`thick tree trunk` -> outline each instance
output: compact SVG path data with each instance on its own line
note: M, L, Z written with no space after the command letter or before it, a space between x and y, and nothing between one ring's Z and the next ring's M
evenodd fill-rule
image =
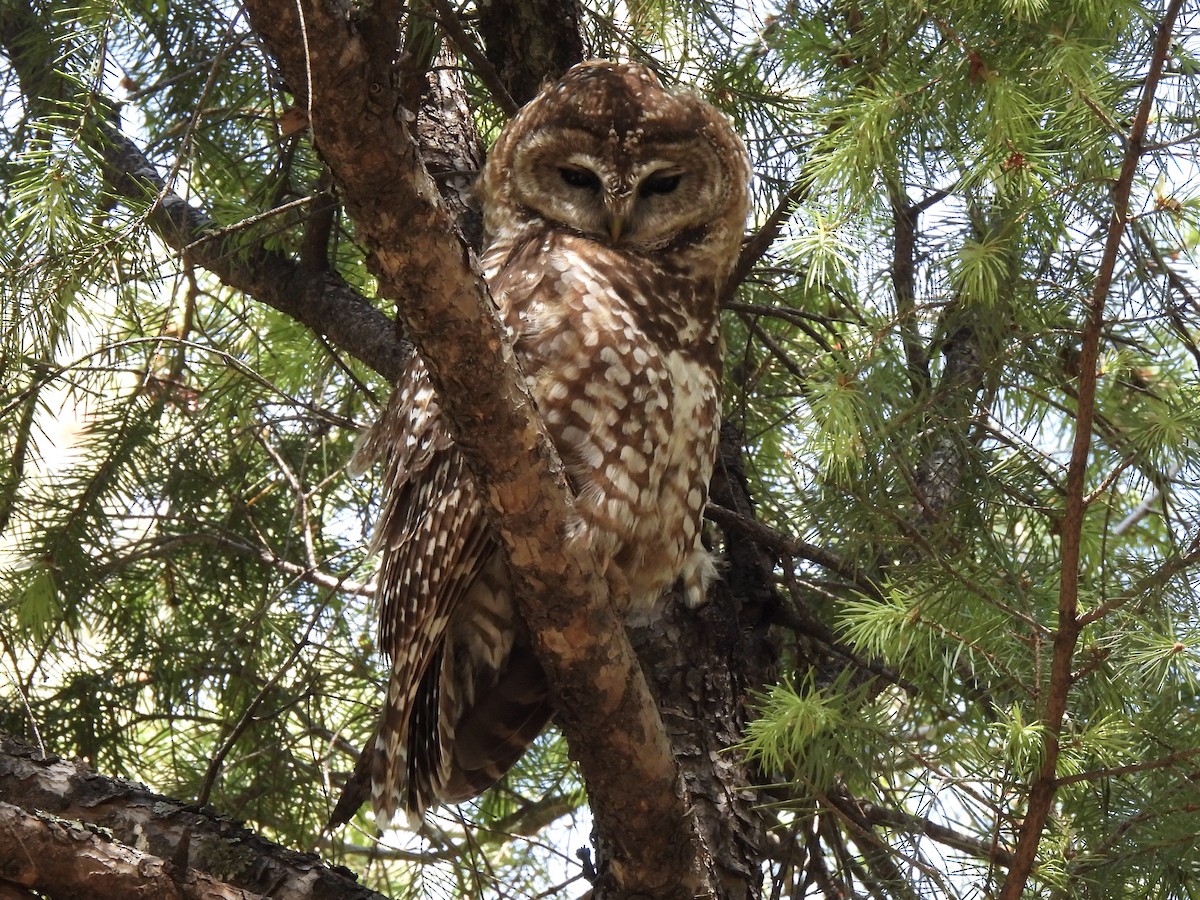
M659 617L631 631L631 636L663 719L697 825L702 853L708 858L717 897L752 898L760 896L766 841L761 806L765 798L752 786L761 780L734 747L741 739L748 708L748 692L774 680L777 651L768 626L779 600L772 585L773 558L743 535L731 530L724 535L722 580L711 589L708 606L691 611L671 596ZM712 502L748 518L754 515L742 469L739 436L731 426L723 428L717 466L710 488Z

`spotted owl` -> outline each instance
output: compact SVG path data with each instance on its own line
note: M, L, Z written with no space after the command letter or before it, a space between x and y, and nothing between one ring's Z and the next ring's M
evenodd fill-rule
M608 579L627 585L633 613L645 613L678 580L690 604L700 603L715 569L699 534L718 437L722 345L717 303L736 260L748 205L749 164L743 144L720 113L692 94L667 92L650 69L634 63L581 63L531 101L501 132L476 187L484 211L486 279L546 426L564 462L578 515L568 540L587 542ZM390 683L370 757L371 800L378 820L387 823L399 809L413 818L434 804L461 802L489 788L515 763L553 714L547 683L519 616L499 539L486 520L477 488L446 428L425 365L413 357L380 419L360 446L358 463L383 462L388 497L373 541L381 556L378 584L381 645L393 664Z

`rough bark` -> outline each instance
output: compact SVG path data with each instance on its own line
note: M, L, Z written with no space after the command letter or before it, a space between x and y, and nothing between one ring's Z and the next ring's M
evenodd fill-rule
M577 0L485 0L478 4L478 28L484 40L485 54L511 98L518 104L524 104L535 96L546 79L558 77L571 65L583 59L585 54L580 32L581 10Z
M327 866L316 857L289 850L265 840L226 817L155 794L141 785L95 774L84 763L51 757L43 759L36 749L0 735L0 883L37 890L50 897L281 897L318 900L382 900L382 896L361 886L348 871Z
M17 851L10 858L0 861L0 877L51 897L85 896L99 900L124 900L131 897L190 898L197 900L246 900L263 896L227 885L194 870L181 870L166 860L143 853L119 843L93 828L35 813L28 813L18 807L0 802L0 832L5 832Z
M916 474L914 487L920 505L916 520L919 528L926 532L940 521L957 497L968 457L970 414L984 386L985 372L981 359L980 337L974 327L964 326L957 329L946 343L944 349L945 363L934 399L932 411L939 424L924 452Z
M472 194L472 185L484 161L484 149L470 110L461 71L456 66L456 58L444 48L427 76L416 117L416 138L425 166L438 185L442 201L450 217L468 245L477 252L481 249L483 228L481 211Z

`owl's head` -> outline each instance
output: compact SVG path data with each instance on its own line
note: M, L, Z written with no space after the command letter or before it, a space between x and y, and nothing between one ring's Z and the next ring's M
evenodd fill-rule
M614 247L643 252L658 251L675 244L692 248L700 244L735 255L747 211L749 167L744 146L723 115L695 95L666 91L651 70L639 64L594 61L574 66L559 82L546 88L505 127L492 150L481 182L488 239L536 217Z

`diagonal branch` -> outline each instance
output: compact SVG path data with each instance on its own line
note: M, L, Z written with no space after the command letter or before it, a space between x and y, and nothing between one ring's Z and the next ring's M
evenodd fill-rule
M811 184L808 179L801 179L792 184L783 194L776 206L765 222L744 244L731 276L727 283L726 296L722 297L722 306L728 306L738 285L742 283L780 235L796 209L807 197Z
M0 897L34 897L32 893L14 894L13 884L44 892L46 896L86 896L96 900L117 900L132 896L154 896L198 900L259 900L263 895L242 890L195 869L180 869L170 861L114 841L98 829L38 812L30 812L0 801L0 832L20 850L21 861L7 864L0 885ZM103 869L103 878L97 878L97 868Z
M246 247L235 227L221 229L202 211L174 192L137 145L117 127L115 116L109 121L99 121L88 132L103 161L105 180L112 191L136 208L147 206L147 222L167 245L179 253L183 263L207 270L225 284L292 317L329 340L331 344L367 364L390 380L397 378L411 349L395 337L392 322L335 273L313 270L277 252L267 250L260 245ZM44 25L25 0L13 0L0 13L0 45L17 75L24 95L33 99L71 96L65 80L51 65L57 55ZM112 109L114 105L98 97L100 108Z
M358 35L394 23L347 18L326 4L309 0L250 0L246 6L253 24L310 113L313 140L332 172L386 294L401 300L400 311L429 368L443 410L477 480L520 586L519 605L559 700L562 726L587 782L601 839L612 848L613 875L623 889L656 897L693 896L697 885L694 819L685 806L670 745L632 649L591 558L564 551L563 542L572 514L561 463L543 428L473 258L439 201L437 191L405 126L389 76L392 60L375 57Z
M114 127L106 125L101 129L106 141L103 148L107 180L121 196L136 203L157 198L147 218L164 242L180 253L185 263L208 270L225 284L292 317L329 340L331 344L361 360L392 381L402 369L411 349L396 339L392 320L369 304L367 300L332 271L314 271L284 255L259 246L244 248L233 234L217 240L205 240L214 224L201 212L170 191L134 143Z
M0 897L8 880L40 886L43 890L71 885L77 890L69 896L108 897L157 896L340 898L347 900L382 900L382 896L356 883L353 876L323 864L314 856L298 853L268 842L239 824L202 807L190 806L152 792L142 785L97 775L82 762L43 757L37 750L0 734L0 809ZM38 881L15 879L22 855L9 853L34 836L46 850L27 856L23 874ZM92 848L105 857L106 879L100 879L86 863ZM198 886L196 892L171 893L169 885L180 878ZM116 872L126 878L101 894L102 883ZM84 853L82 847L88 833L105 839Z
M438 22L460 54L471 63L476 75L490 91L495 102L508 117L515 115L520 105L511 97L496 68L476 44L472 36L468 34L459 19L459 15L448 0L429 0Z
M1097 377L1097 363L1106 301L1118 254L1128 223L1129 198L1140 157L1157 86L1170 50L1173 28L1183 0L1171 0L1160 23L1141 98L1126 144L1121 171L1113 189L1113 205L1102 255L1088 302L1080 350L1078 395L1075 432L1067 476L1065 505L1061 526L1061 570L1057 629L1054 640L1052 665L1043 718L1046 740L1041 769L1031 786L1027 810L1023 821L1009 874L1001 889L1000 900L1020 900L1034 866L1038 847L1059 783L1056 775L1060 734L1072 680L1073 655L1082 626L1078 613L1081 546L1086 503L1084 495L1090 452Z

